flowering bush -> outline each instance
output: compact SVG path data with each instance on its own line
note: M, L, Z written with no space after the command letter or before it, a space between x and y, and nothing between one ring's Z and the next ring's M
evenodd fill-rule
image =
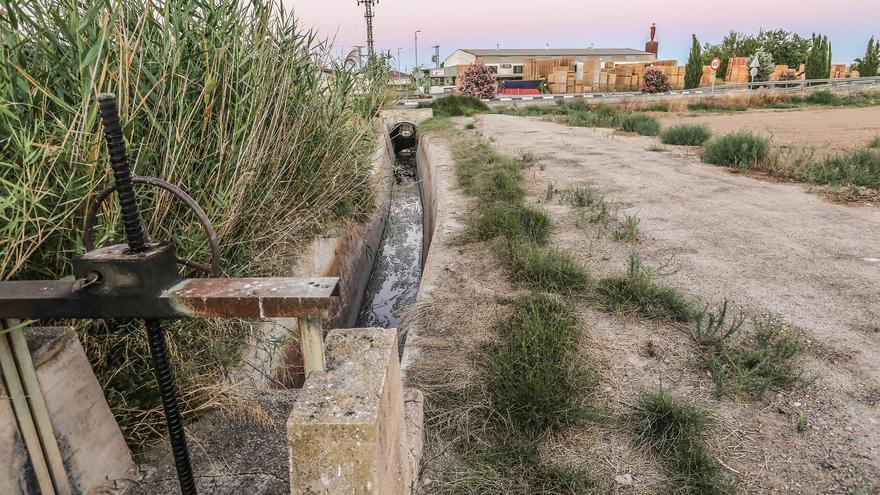
M484 99L493 97L496 92L496 84L495 75L488 67L481 63L477 63L469 66L461 77L459 81L458 89L460 93Z
M670 89L670 85L667 76L659 70L650 67L645 73L643 79L643 83L640 89L642 93L657 93L668 92Z

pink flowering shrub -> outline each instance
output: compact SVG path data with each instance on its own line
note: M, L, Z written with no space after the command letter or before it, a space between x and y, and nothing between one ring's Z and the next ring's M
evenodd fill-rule
M641 92L646 93L657 93L668 92L670 88L669 82L667 76L663 73L656 69L650 68L645 73L643 79L643 83L640 89Z
M483 99L494 97L496 92L496 84L495 75L488 67L481 63L477 63L469 66L459 80L458 89L461 94L468 95Z

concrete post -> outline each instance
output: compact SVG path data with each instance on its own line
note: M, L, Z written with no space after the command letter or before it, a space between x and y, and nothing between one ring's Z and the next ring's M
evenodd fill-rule
M343 329L330 331L325 341L328 369L311 375L300 392L287 424L290 449L291 493L295 495L361 495L398 495L411 493L410 449L407 442L403 392L397 349L397 329Z

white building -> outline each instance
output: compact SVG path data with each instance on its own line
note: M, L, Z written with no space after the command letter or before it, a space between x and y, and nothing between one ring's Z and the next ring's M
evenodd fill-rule
M522 79L524 60L528 58L572 58L577 62L583 62L589 60L595 60L619 62L633 62L657 60L657 54L629 48L573 48L569 49L543 48L535 49L457 49L444 60L443 67L448 68L458 66L465 66L480 62L486 65L497 74L498 79Z

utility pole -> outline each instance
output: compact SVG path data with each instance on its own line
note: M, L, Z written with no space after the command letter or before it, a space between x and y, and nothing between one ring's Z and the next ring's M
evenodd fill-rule
M363 53L362 49L366 46L362 45L355 45L354 48L356 49L358 56L358 67L363 67L364 65L363 57Z
M367 28L367 41L368 55L371 59L375 54L374 49L373 26L373 18L375 15L373 11L373 6L379 3L379 0L357 0L358 5L364 4L365 8L365 17Z
M397 50L397 66L399 75L402 74L401 69L401 52L402 48L398 47Z

